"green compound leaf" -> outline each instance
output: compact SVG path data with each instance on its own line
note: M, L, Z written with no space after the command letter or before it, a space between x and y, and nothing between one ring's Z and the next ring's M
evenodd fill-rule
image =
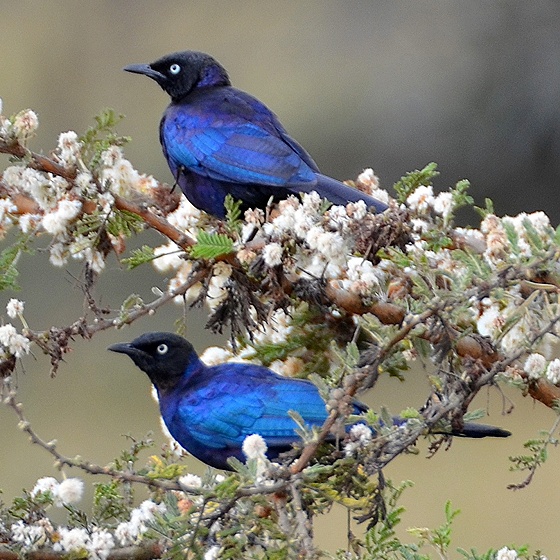
M194 258L211 259L216 258L222 255L232 253L234 246L233 240L224 234L210 233L200 231L197 237L197 243L191 249L191 254Z

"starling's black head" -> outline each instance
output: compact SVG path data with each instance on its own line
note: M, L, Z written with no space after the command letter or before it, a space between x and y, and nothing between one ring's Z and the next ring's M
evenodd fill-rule
M125 71L142 74L154 79L171 97L173 101L177 101L189 94L192 90L198 87L231 85L225 69L212 57L204 53L193 51L185 51L170 54L163 57L150 64L137 64L124 67Z
M158 389L172 388L183 376L189 367L196 366L199 362L197 355L192 345L185 339L173 333L161 332L151 332L142 335L129 343L122 343L111 345L107 350L126 354L132 359L136 366L145 372Z

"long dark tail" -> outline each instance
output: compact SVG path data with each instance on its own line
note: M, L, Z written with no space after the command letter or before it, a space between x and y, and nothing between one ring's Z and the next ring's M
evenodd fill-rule
M344 205L350 202L364 201L368 207L373 207L376 212L384 212L388 207L386 204L365 193L324 175L317 173L317 185L309 190L316 190L322 197L327 199L336 205Z
M511 436L511 432L500 428L489 425L468 422L463 425L462 430L453 431L452 434L461 437L473 438L496 437L502 438Z

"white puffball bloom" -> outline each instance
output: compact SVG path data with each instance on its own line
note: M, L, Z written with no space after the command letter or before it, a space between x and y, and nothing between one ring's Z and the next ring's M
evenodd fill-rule
M433 190L432 186L421 185L412 193L408 196L406 202L411 209L421 213L426 212L429 208L433 206L435 199L433 194Z
M69 529L65 527L60 527L57 531L59 539L53 546L53 551L58 552L66 552L66 553L84 550L89 540L89 534L85 528L75 528Z
M517 552L514 550L507 547L502 547L496 554L496 560L517 560L518 556Z
M31 490L30 495L32 498L36 497L39 493L44 494L48 491L55 499L58 495L59 482L53 477L43 477L38 479L33 489Z
M178 481L181 486L185 488L202 488L202 479L198 475L190 474L179 477Z
M106 560L108 557L111 551L115 546L113 535L108 531L101 529L96 529L91 534L85 547L88 553L89 558L95 560Z
M12 125L12 129L17 137L24 139L34 133L37 129L39 125L38 115L32 110L28 109L20 112L15 117Z
M556 358L549 363L546 370L546 377L549 382L556 385L560 382L560 359Z
M433 207L435 212L440 215L445 219L449 217L450 214L453 209L453 197L452 193L448 192L443 192L438 194L433 203Z
M282 264L282 258L283 250L281 245L277 243L273 242L266 245L262 252L262 256L265 264L271 268Z
M75 164L80 155L80 150L82 145L79 141L77 133L74 131L60 133L58 140L58 155L61 162L67 166Z
M24 308L24 302L15 298L11 298L6 306L6 312L10 318L15 319L19 315L23 314Z
M200 359L205 365L210 366L221 364L226 362L232 357L232 353L226 349L219 347L207 347L204 351L200 356Z
M84 481L78 478L69 478L62 481L58 487L58 502L55 504L61 506L65 504L74 504L79 502L82 498L84 490Z
M63 199L58 204L57 209L44 215L42 222L43 228L49 233L54 235L60 234L65 232L69 223L78 216L82 208L82 203L78 200Z
M18 358L22 357L24 354L28 354L30 350L30 342L28 338L18 333L14 326L9 323L0 327L0 345L4 347L8 352Z
M480 335L489 337L495 339L500 332L505 322L499 308L496 304L492 304L486 308L477 320L477 329Z
M527 358L524 365L524 369L530 379L539 379L543 374L547 365L545 357L541 354L537 353L531 353Z
M264 458L267 450L267 445L264 439L258 434L253 434L246 437L245 438L242 445L242 450L245 455L248 459L260 459Z

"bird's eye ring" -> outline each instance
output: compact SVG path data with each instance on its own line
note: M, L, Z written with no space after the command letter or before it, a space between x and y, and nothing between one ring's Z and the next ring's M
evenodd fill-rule
M162 355L166 354L168 350L168 346L167 345L162 343L163 344L158 345L157 350L158 354Z
M169 67L169 72L174 75L176 75L181 71L181 67L179 64L175 63Z

